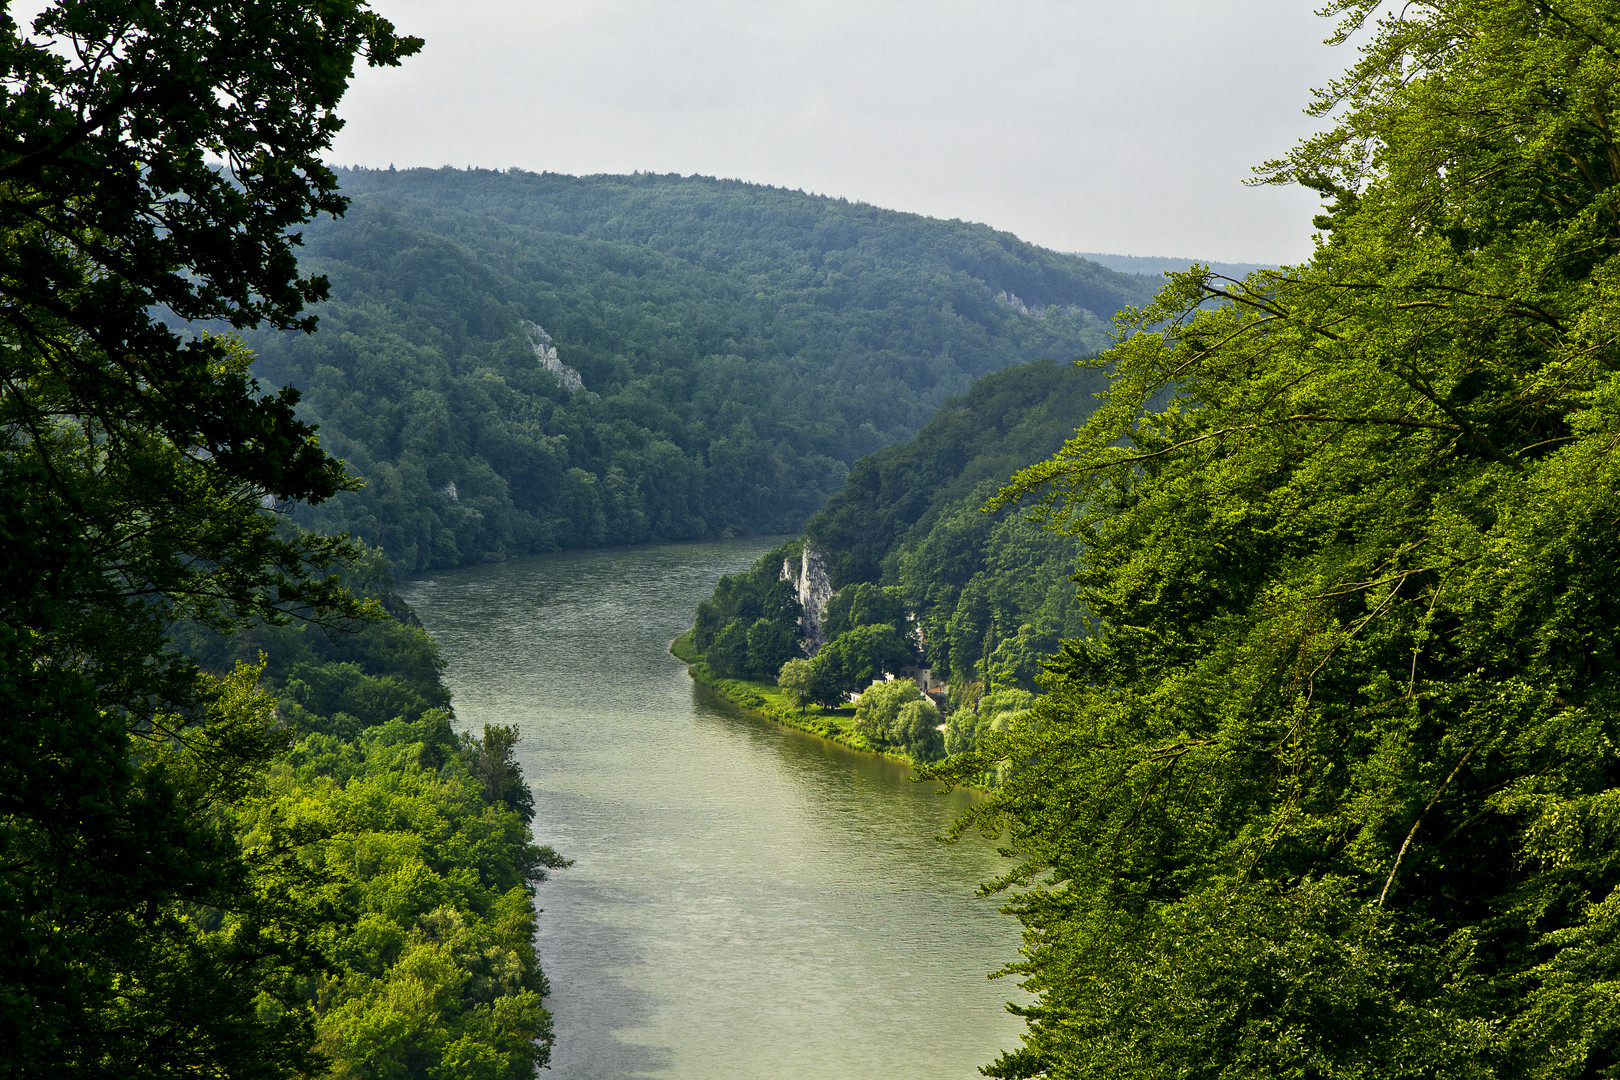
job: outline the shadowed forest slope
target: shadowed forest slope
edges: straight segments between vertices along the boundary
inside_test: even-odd
[[[352,205],[343,219],[314,222],[305,231],[301,264],[330,278],[332,299],[320,307],[321,333],[254,335],[258,377],[302,390],[301,414],[320,423],[324,445],[370,482],[364,490],[297,513],[308,528],[353,532],[384,550],[402,573],[558,548],[796,530],[833,493],[857,458],[915,434],[939,405],[981,375],[1037,357],[1070,358],[1102,346],[1114,311],[1146,300],[1150,284],[990,229],[738,182],[653,175],[587,177],[447,170],[341,172]]]

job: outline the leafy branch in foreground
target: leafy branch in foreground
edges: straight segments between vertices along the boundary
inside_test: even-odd
[[[1086,540],[1078,579],[1091,633],[1064,645],[1036,707],[936,773],[961,782],[1000,766],[1008,778],[960,827],[1002,832],[1021,865],[997,883],[1026,927],[1025,955],[1011,967],[1036,994],[1024,1046],[990,1067],[997,1076],[1601,1076],[1620,1062],[1620,1014],[1613,1007],[1620,878],[1615,846],[1620,630],[1612,599],[1620,585],[1620,148],[1611,125],[1620,69],[1620,9],[1613,4],[1436,0],[1381,17],[1359,0],[1332,9],[1367,36],[1358,62],[1318,103],[1336,125],[1263,172],[1267,181],[1305,183],[1331,196],[1317,253],[1307,265],[1230,282],[1200,270],[1177,276],[1154,304],[1124,323],[1106,404],[1056,457],[1021,473],[1000,499],[1041,498],[1049,521]]]
[[[320,158],[340,124],[334,113],[358,55],[388,65],[419,47],[355,0],[136,4],[59,0],[21,29],[10,10],[0,14],[0,687],[9,713],[0,734],[0,1044],[11,1076],[284,1075],[317,1067],[304,1011],[260,1011],[260,989],[311,970],[307,912],[257,891],[255,860],[229,829],[227,805],[268,762],[267,704],[241,682],[209,680],[166,640],[182,618],[217,628],[299,615],[342,623],[368,614],[328,572],[353,550],[340,541],[285,533],[265,503],[323,501],[354,483],[293,412],[297,392],[262,393],[231,337],[180,337],[157,316],[308,328],[302,309],[324,286],[296,272],[293,226],[344,204]],[[228,916],[240,932],[214,932]]]

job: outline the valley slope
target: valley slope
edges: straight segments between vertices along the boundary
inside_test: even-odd
[[[1107,378],[1100,366],[1036,361],[988,375],[945,404],[914,438],[858,460],[841,488],[807,524],[804,535],[765,555],[751,571],[721,579],[712,598],[699,605],[692,631],[675,644],[676,653],[693,665],[693,674],[740,703],[855,746],[928,760],[974,748],[982,731],[1032,704],[1045,658],[1087,633],[1086,612],[1072,579],[1084,551],[1080,538],[1041,527],[1017,505],[981,510],[1018,470],[1051,454],[1090,416]],[[910,675],[934,689],[946,715],[932,717],[921,737],[832,711],[885,673]],[[814,654],[800,684],[805,698],[827,708],[807,710],[783,697],[795,681],[783,666],[806,653]]]
[[[449,170],[342,171],[351,206],[344,219],[314,222],[305,229],[302,265],[329,277],[332,298],[318,308],[321,333],[251,335],[261,381],[301,388],[301,414],[320,423],[323,444],[369,482],[363,490],[296,512],[299,523],[320,531],[349,531],[384,550],[401,573],[560,548],[796,530],[834,493],[859,457],[914,435],[939,405],[981,375],[1038,357],[1070,358],[1102,346],[1115,309],[1145,301],[1153,283],[1036,247],[984,226],[935,220],[797,192],[709,178],[647,175],[587,177]]]

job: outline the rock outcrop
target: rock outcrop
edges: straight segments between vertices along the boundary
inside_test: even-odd
[[[568,391],[577,392],[583,388],[582,378],[578,372],[561,361],[552,339],[548,333],[536,323],[525,321],[523,325],[526,331],[535,354],[542,367],[551,372]]]
[[[834,593],[822,554],[807,542],[797,563],[790,559],[784,561],[780,577],[794,582],[798,599],[802,607],[801,625],[805,635],[805,647],[808,655],[814,656],[825,642],[822,623],[828,602]]]
[[[1048,313],[1081,314],[1089,319],[1095,317],[1090,310],[1071,304],[1043,304],[1038,301],[1026,303],[1014,293],[1003,290],[996,294],[997,301],[1008,306],[1024,315],[1037,318],[1044,318]]]

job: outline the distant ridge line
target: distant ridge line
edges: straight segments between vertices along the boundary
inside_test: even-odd
[[[1202,259],[1127,255],[1090,252],[1070,252],[1076,256],[1115,271],[1142,276],[1156,276],[1164,273],[1184,270],[1195,263],[1203,263],[1218,273],[1240,278],[1260,269],[1273,268],[1266,264],[1223,262]]]

